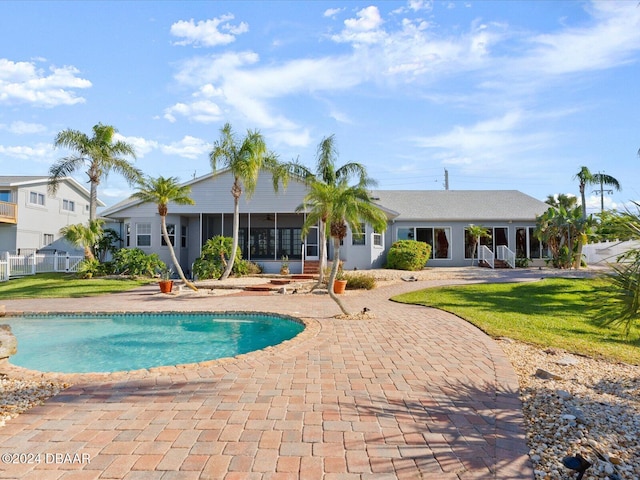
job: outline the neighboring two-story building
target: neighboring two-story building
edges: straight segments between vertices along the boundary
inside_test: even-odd
[[[385,232],[374,232],[370,225],[363,225],[363,234],[348,233],[340,250],[345,269],[367,269],[383,267],[390,244],[400,239],[423,241],[431,245],[432,251],[428,266],[471,266],[473,249],[466,229],[470,224],[486,226],[491,232],[491,239],[482,241],[494,252],[502,245],[520,256],[542,263],[545,253],[533,234],[537,217],[547,210],[548,204],[515,190],[432,191],[375,190],[371,192],[372,198],[388,216],[388,226]],[[240,227],[239,244],[244,258],[260,264],[266,273],[279,271],[282,256],[288,256],[291,273],[302,273],[305,263],[318,261],[318,227],[312,228],[306,237],[301,236],[305,213],[296,211],[308,190],[304,183],[293,180],[277,194],[273,191],[271,174],[262,171],[253,196],[249,200],[243,195],[240,202]],[[170,238],[183,269],[188,270],[200,253],[203,242],[216,235],[232,236],[233,200],[230,190],[234,178],[227,170],[198,177],[184,184],[190,185],[195,205],[169,205],[167,221]],[[101,212],[110,222],[108,226],[119,231],[126,248],[138,247],[145,251],[158,253],[165,262],[170,263],[169,250],[161,235],[160,219],[156,205],[143,203],[135,199],[128,199]]]
[[[21,253],[30,253],[48,246],[60,239],[60,228],[72,224],[87,223],[89,216],[89,191],[71,177],[67,177],[60,181],[55,197],[48,193],[48,176],[0,176],[0,252]],[[106,206],[100,200],[98,206]]]

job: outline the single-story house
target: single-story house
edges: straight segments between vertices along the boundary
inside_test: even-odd
[[[49,245],[61,238],[60,229],[70,224],[87,223],[89,215],[90,192],[72,177],[61,178],[56,195],[49,195],[47,176],[0,176],[0,252],[21,253],[31,253]],[[104,202],[98,201],[98,206],[105,206]]]
[[[493,251],[502,244],[521,256],[526,256],[534,260],[543,258],[542,247],[533,235],[537,216],[545,212],[549,205],[518,191],[425,191],[376,190],[371,192],[372,198],[388,216],[388,229],[383,232],[374,232],[370,225],[363,225],[363,234],[348,233],[340,250],[345,269],[367,269],[383,267],[390,244],[399,239],[410,239],[429,243],[432,247],[432,257],[428,262],[429,266],[462,266],[471,264],[471,248],[465,230],[471,223],[488,227],[492,235],[490,240],[482,240]],[[291,273],[302,273],[305,266],[318,261],[318,227],[313,227],[306,237],[302,236],[301,228],[305,219],[305,212],[296,212],[307,191],[305,184],[294,179],[277,193],[273,191],[271,174],[265,171],[260,174],[254,195],[250,199],[243,194],[240,201],[240,226],[239,243],[243,257],[261,265],[265,273],[279,272],[282,256],[288,256]],[[232,236],[233,214],[233,200],[230,190],[234,179],[229,171],[219,171],[188,181],[195,205],[169,205],[166,222],[171,240],[183,269],[188,272],[206,240],[217,235]],[[169,248],[162,239],[160,221],[156,205],[130,198],[100,212],[108,221],[108,227],[120,232],[124,247],[158,253],[165,262],[170,263]],[[333,253],[329,247],[329,259]]]

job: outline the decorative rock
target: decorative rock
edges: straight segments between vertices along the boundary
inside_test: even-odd
[[[575,358],[570,356],[566,356],[554,362],[555,363],[562,366],[568,366],[577,365],[580,361]]]
[[[9,325],[4,324],[0,326],[0,360],[8,358],[8,357],[17,353],[17,339],[13,334]]]
[[[560,398],[564,400],[568,400],[572,398],[572,394],[568,392],[565,390],[556,390],[556,395]]]
[[[535,373],[535,376],[542,379],[553,380],[561,380],[562,378],[561,376],[540,368],[538,368]]]

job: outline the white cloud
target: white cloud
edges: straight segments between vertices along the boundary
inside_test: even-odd
[[[351,18],[344,21],[345,27],[341,33],[331,37],[334,41],[339,42],[370,44],[380,42],[387,34],[380,28],[384,22],[377,7],[373,6],[369,6],[361,10],[356,13],[357,18]]]
[[[227,23],[235,18],[232,14],[226,14],[209,20],[199,21],[196,24],[193,19],[186,21],[182,20],[175,23],[171,26],[170,32],[172,35],[184,39],[173,43],[176,45],[190,45],[207,47],[211,47],[219,45],[225,45],[234,42],[238,34],[246,33],[249,29],[248,24],[244,22],[234,25]]]
[[[60,105],[71,105],[85,102],[84,98],[76,96],[75,89],[84,89],[92,86],[91,82],[78,76],[79,70],[72,66],[56,67],[50,66],[48,75],[33,62],[16,62],[6,59],[0,58],[0,104],[27,103],[43,107],[54,107]]]
[[[28,160],[45,163],[50,162],[53,152],[51,144],[39,143],[32,146],[6,146],[0,145],[0,155],[2,155],[23,160]]]
[[[555,33],[534,35],[526,39],[528,48],[523,55],[506,65],[509,70],[510,77],[530,78],[533,73],[538,80],[556,76],[612,68],[632,61],[632,56],[640,50],[640,9],[635,2],[597,2],[590,3],[587,10],[591,14],[591,18],[586,26],[564,28]]]
[[[335,16],[344,10],[344,8],[330,8],[325,11],[323,15],[325,17],[333,17]]]
[[[193,121],[200,123],[210,123],[219,121],[223,119],[222,111],[216,103],[206,100],[200,100],[188,104],[184,103],[178,103],[166,109],[165,110],[164,118],[174,123],[176,120],[175,114],[187,117]]]
[[[412,139],[419,147],[436,149],[440,150],[434,157],[449,165],[465,165],[476,170],[497,171],[495,167],[500,166],[511,169],[518,169],[522,166],[513,163],[513,158],[523,158],[524,154],[543,149],[551,140],[551,134],[544,132],[531,132],[527,127],[532,119],[521,112],[510,112],[502,116],[482,121],[470,126],[455,126],[448,133],[432,136]]]
[[[159,147],[158,141],[148,140],[141,137],[130,136],[126,137],[118,133],[114,134],[114,140],[119,141],[123,141],[132,145],[136,153],[137,158],[143,158],[147,154],[151,152]]]
[[[30,134],[39,134],[46,133],[47,129],[44,125],[35,123],[29,123],[21,121],[14,121],[10,125],[0,124],[0,130],[6,130],[12,133],[17,135]]]
[[[161,145],[160,148],[163,153],[167,155],[176,155],[185,158],[192,159],[196,159],[208,153],[211,148],[211,144],[204,141],[205,140],[190,136],[186,136],[178,142],[174,142],[168,145]]]

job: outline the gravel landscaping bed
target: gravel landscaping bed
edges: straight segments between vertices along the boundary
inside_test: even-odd
[[[499,339],[499,343],[509,358],[518,376],[529,447],[536,479],[556,480],[571,478],[570,471],[561,463],[564,457],[580,454],[592,464],[582,480],[607,479],[640,480],[640,366],[615,363],[574,355],[555,349],[544,350],[507,339]]]

